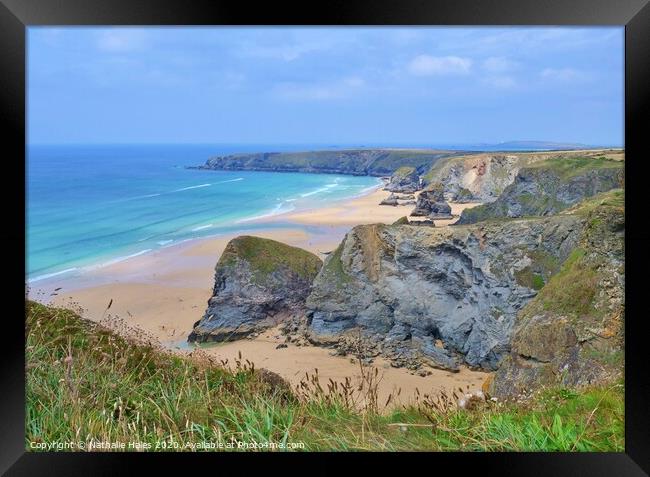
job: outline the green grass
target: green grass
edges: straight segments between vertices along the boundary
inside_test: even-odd
[[[593,305],[595,301],[596,283],[598,279],[598,273],[595,267],[585,260],[585,250],[581,248],[575,248],[562,266],[559,272],[549,280],[548,284],[541,290],[536,299],[543,309],[576,317],[593,316],[599,314]]]
[[[589,215],[592,216],[595,211],[606,209],[616,212],[617,211],[624,212],[625,202],[624,189],[613,189],[586,199],[567,211],[585,216]],[[592,221],[592,225],[600,225],[597,223]],[[599,220],[597,218],[592,217],[592,220]]]
[[[439,160],[440,151],[418,150],[387,150],[385,155],[378,158],[369,165],[369,172],[373,174],[380,174],[389,173],[397,170],[402,167],[407,167],[420,170],[429,168]]]
[[[330,282],[336,283],[337,287],[341,288],[351,281],[351,277],[344,271],[342,260],[342,254],[345,241],[342,241],[327,259],[323,267],[323,273],[330,278]]]
[[[559,270],[559,266],[558,259],[551,254],[542,249],[535,250],[526,250],[526,254],[531,260],[531,264],[518,271],[515,272],[515,279],[521,285],[536,290],[541,290],[551,277],[555,273]]]
[[[305,250],[269,239],[251,236],[239,236],[228,243],[219,261],[217,266],[231,266],[236,264],[239,259],[244,259],[249,263],[258,279],[263,280],[265,276],[277,270],[281,267],[285,267],[304,278],[311,279],[317,274],[323,262],[315,255]]]
[[[591,170],[606,169],[622,169],[624,165],[623,161],[611,160],[603,156],[597,157],[573,156],[562,156],[560,157],[555,157],[541,161],[531,163],[525,167],[529,169],[546,169],[554,172],[564,180],[583,174]]]
[[[393,176],[401,177],[405,177],[415,172],[415,168],[414,167],[406,166],[402,166],[397,169],[393,172]]]
[[[528,288],[536,290],[540,290],[545,284],[544,277],[540,274],[534,272],[530,267],[526,267],[521,270],[515,272],[515,276],[517,283]]]
[[[436,405],[433,398],[425,398],[416,406],[398,408],[387,414],[374,407],[354,408],[341,397],[315,392],[301,395],[278,376],[239,362],[226,369],[199,353],[189,357],[181,357],[160,350],[141,340],[125,339],[96,324],[80,318],[68,310],[50,308],[28,301],[26,321],[26,447],[53,442],[83,442],[87,450],[91,442],[137,442],[149,447],[145,450],[200,450],[203,442],[237,451],[239,443],[255,442],[269,446],[301,442],[304,450],[478,450],[623,451],[623,386],[596,387],[580,391],[559,388],[546,390],[525,404],[507,403],[484,403],[472,411]]]

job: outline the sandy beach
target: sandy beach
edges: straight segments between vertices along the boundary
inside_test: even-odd
[[[238,235],[248,234],[245,230],[234,234],[189,241],[89,271],[80,276],[39,282],[30,287],[29,296],[33,299],[79,310],[87,318],[97,320],[108,316],[117,317],[153,336],[163,344],[179,352],[186,352],[188,347],[185,341],[194,324],[203,314],[213,286],[213,269],[228,241]],[[340,243],[346,232],[354,225],[369,223],[390,223],[410,213],[412,206],[378,206],[379,202],[388,196],[388,192],[378,189],[356,198],[337,202],[319,209],[298,211],[257,220],[270,228],[256,229],[249,234],[279,241],[311,251],[323,258]],[[276,349],[277,344],[285,340],[276,331],[272,330],[253,339],[217,344],[202,349],[218,359],[234,359],[240,351],[243,357],[262,367],[278,373],[294,384],[318,367],[320,379],[340,381],[347,377],[358,379],[360,366],[348,357],[332,356],[327,348],[289,344],[287,348]],[[407,369],[394,368],[378,357],[372,365],[379,368],[382,379],[379,388],[380,399],[401,388],[400,398],[395,403],[406,403],[412,399],[417,389],[421,392],[435,392],[442,389],[451,390],[461,387],[479,388],[487,374],[463,368],[458,374],[431,368],[431,374],[425,377],[413,374]],[[475,204],[450,204],[454,215]],[[436,222],[436,227],[454,223],[455,219]]]

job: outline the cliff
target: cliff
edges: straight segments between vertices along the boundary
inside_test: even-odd
[[[623,186],[624,178],[623,162],[602,157],[578,157],[554,158],[537,162],[519,170],[514,180],[495,201],[463,211],[459,224],[473,223],[495,217],[516,217],[554,214],[599,193]]]
[[[314,281],[312,291],[307,300],[312,338],[316,342],[331,343],[348,334],[360,332],[386,355],[422,358],[439,367],[455,370],[460,362],[491,370],[496,369],[503,355],[510,350],[510,337],[517,312],[533,298],[571,253],[578,242],[584,223],[578,215],[565,215],[540,219],[514,220],[467,226],[435,228],[406,225],[367,225],[355,227],[328,258]]]
[[[301,314],[304,301],[309,292],[312,281],[323,263],[319,258],[307,251],[272,240],[249,236],[240,236],[229,242],[215,268],[215,281],[213,293],[204,316],[196,324],[187,341],[226,341],[240,338],[254,332],[262,330],[277,323],[281,320],[296,314]]]
[[[511,219],[505,218],[474,224],[439,228],[415,227],[401,221],[392,225],[375,224],[355,227],[325,262],[306,301],[311,341],[323,344],[345,344],[349,336],[362,335],[372,355],[383,354],[402,366],[417,361],[454,371],[462,364],[497,371],[488,385],[490,394],[503,398],[547,386],[561,385],[574,387],[608,382],[620,378],[623,364],[624,294],[624,209],[623,190],[617,189],[596,196],[553,216]]]
[[[213,157],[207,160],[205,164],[195,168],[211,170],[242,170],[288,172],[329,173],[377,176],[387,176],[402,167],[407,167],[426,172],[438,159],[454,154],[448,151],[409,149],[359,149],[353,150],[313,151],[301,152],[271,152],[244,154],[237,154]]]
[[[490,392],[500,397],[512,396],[545,385],[579,386],[610,381],[621,376],[623,368],[624,330],[624,196],[622,190],[615,190],[586,201],[570,211],[572,215],[581,216],[585,224],[578,243],[560,269],[517,316],[511,340],[511,352],[506,355],[491,384]]]
[[[514,179],[521,164],[528,160],[525,156],[513,154],[474,154],[454,157],[444,161],[440,161],[432,166],[423,176],[424,184],[444,183],[446,199],[456,202],[467,202],[474,201],[489,202],[495,200],[499,195]]]
[[[578,386],[606,382],[619,376],[622,369],[624,306],[624,203],[623,199],[624,167],[621,154],[611,156],[593,151],[586,155],[550,154],[491,156],[490,163],[474,172],[483,178],[472,194],[492,195],[504,184],[495,171],[502,168],[512,180],[492,202],[463,213],[465,223],[446,227],[417,226],[405,217],[391,225],[379,224],[355,226],[323,263],[310,253],[274,242],[246,237],[233,240],[216,267],[214,297],[190,339],[234,339],[290,316],[301,322],[301,330],[313,343],[336,346],[344,354],[354,339],[368,359],[380,354],[391,359],[394,365],[417,369],[423,363],[455,372],[463,364],[496,372],[486,387],[490,393],[503,398],[548,385]],[[417,202],[426,215],[446,204],[447,184],[430,181]],[[475,156],[462,159],[464,166],[486,158]],[[414,169],[402,169],[397,176],[412,176]],[[458,156],[444,161],[460,164]]]

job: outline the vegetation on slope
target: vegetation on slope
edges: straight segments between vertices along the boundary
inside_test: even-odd
[[[330,283],[335,283],[338,287],[342,287],[350,281],[350,277],[343,268],[342,257],[344,242],[342,241],[332,253],[328,256],[323,265],[322,274]]]
[[[624,248],[623,237],[625,225],[623,190],[612,190],[593,197],[562,213],[581,216],[582,231],[577,245],[531,301],[526,304],[518,314],[511,339],[511,353],[505,357],[496,373],[491,391],[500,396],[506,396],[549,383],[561,383],[566,386],[579,387],[595,382],[603,383],[616,381],[622,375],[624,360]]]
[[[401,167],[400,167],[393,172],[393,176],[401,177],[405,177],[415,172],[416,169],[414,167],[405,166]]]
[[[344,150],[289,152],[280,152],[241,154],[209,158],[204,167],[211,169],[288,171],[338,173],[346,174],[379,176],[389,175],[401,167],[410,167],[420,170],[426,170],[440,158],[450,154],[449,152],[433,150],[403,149],[352,149]]]
[[[573,177],[581,175],[591,170],[612,169],[618,169],[623,168],[623,162],[620,160],[610,159],[604,156],[589,157],[587,156],[565,156],[561,157],[552,157],[542,161],[534,162],[526,166],[529,169],[545,169],[553,172],[565,181]]]
[[[574,249],[558,271],[548,282],[522,312],[522,317],[526,318],[546,310],[567,317],[586,326],[600,323],[610,311],[607,307],[600,303],[608,298],[607,294],[598,298],[598,283],[603,277],[604,258],[615,253],[622,254],[622,242],[616,247],[609,244],[610,237],[619,227],[624,228],[624,192],[620,188],[589,198],[566,212],[583,216],[587,220],[582,239],[582,246]],[[623,273],[622,267],[618,272]]]
[[[376,374],[366,373],[365,404],[360,407],[349,382],[330,384],[324,390],[313,376],[307,376],[297,389],[292,389],[280,376],[254,368],[249,362],[216,363],[197,352],[183,357],[158,349],[141,338],[123,338],[97,324],[80,318],[69,310],[51,308],[28,301],[26,321],[26,446],[28,450],[76,450],[80,448],[48,448],[47,443],[82,442],[84,450],[99,450],[91,444],[125,443],[124,450],[134,450],[128,443],[137,443],[140,450],[250,449],[257,442],[257,449],[294,448],[301,450],[486,450],[623,451],[623,383],[604,388],[591,388],[578,392],[560,388],[548,389],[523,402],[514,403],[479,402],[467,409],[456,409],[454,397],[422,395],[413,406],[386,413],[384,404],[376,401]]]
[[[318,272],[323,262],[316,255],[297,247],[290,246],[274,240],[251,236],[239,236],[229,242],[224,251],[216,267],[235,265],[238,260],[242,259],[249,263],[257,279],[262,280],[268,275],[283,267],[287,268],[291,271],[306,279],[312,279]]]
[[[474,223],[496,217],[514,217],[540,215],[550,215],[563,210],[595,194],[623,186],[624,177],[623,170],[624,162],[599,156],[593,157],[569,156],[567,157],[555,157],[532,163],[519,171],[514,183],[506,188],[496,201],[488,203],[463,211],[459,223]]]

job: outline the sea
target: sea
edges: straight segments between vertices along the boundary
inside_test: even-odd
[[[194,170],[186,167],[203,164],[211,156],[235,153],[326,149],[325,145],[179,145],[136,145],[29,145],[27,149],[26,182],[26,279],[30,284],[48,278],[73,274],[114,263],[189,240],[258,228],[282,227],[281,223],[260,223],[254,220],[293,211],[325,206],[332,202],[361,195],[380,185],[379,178],[326,174]]]

